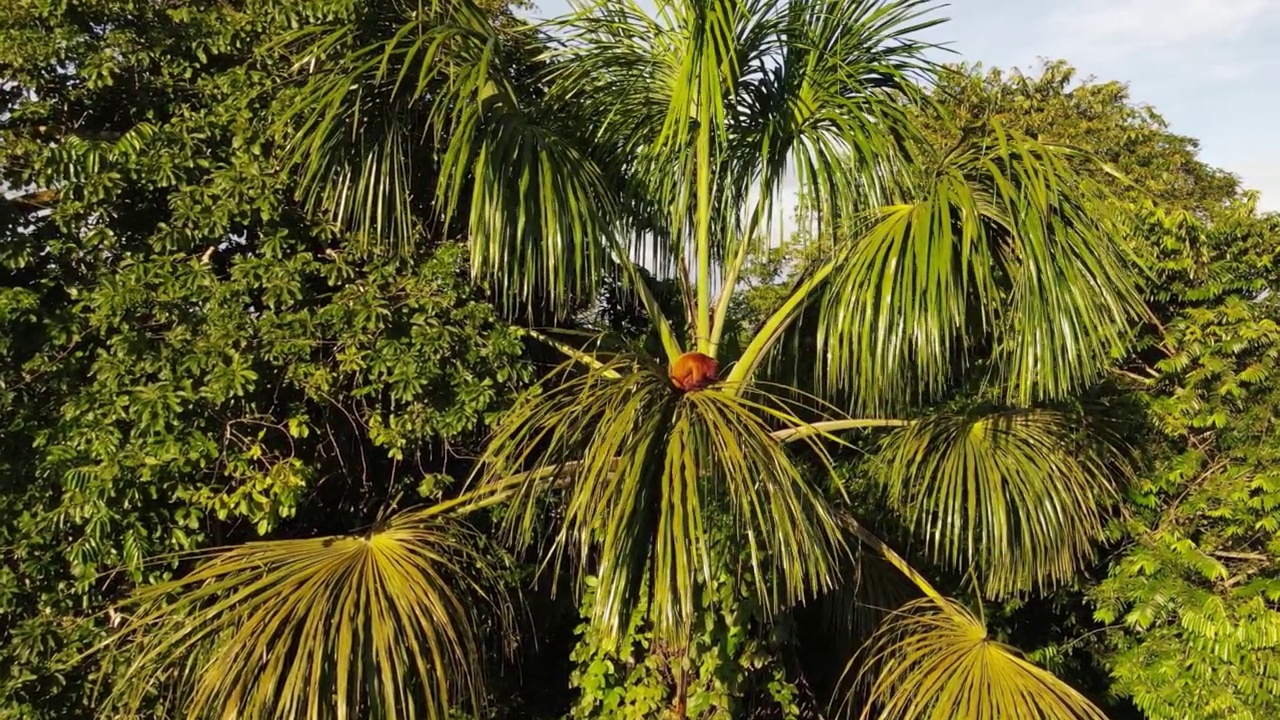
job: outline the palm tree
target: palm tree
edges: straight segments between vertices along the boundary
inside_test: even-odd
[[[477,606],[507,604],[466,520],[468,512],[504,505],[503,538],[514,548],[545,547],[552,567],[598,583],[586,610],[600,632],[617,637],[641,603],[658,638],[680,645],[697,615],[696,591],[724,564],[742,568],[756,602],[773,613],[841,587],[855,546],[872,549],[920,589],[923,599],[891,612],[851,666],[863,718],[1100,718],[1086,698],[989,637],[979,615],[945,596],[856,517],[832,468],[831,454],[853,434],[871,435],[876,471],[860,481],[882,486],[926,561],[971,578],[974,590],[992,599],[1050,587],[1073,576],[1098,538],[1124,464],[1118,449],[1071,401],[1101,377],[1144,309],[1107,192],[1078,169],[1088,157],[992,127],[967,128],[956,147],[931,147],[916,122],[937,72],[918,33],[936,25],[929,0],[658,0],[652,11],[629,0],[593,0],[548,25],[498,23],[467,0],[437,0],[299,32],[281,44],[295,54],[301,85],[284,120],[307,201],[368,242],[413,243],[436,227],[466,232],[476,275],[507,308],[567,313],[611,278],[640,298],[662,351],[651,357],[546,339],[566,352],[566,364],[501,421],[468,491],[436,506],[402,513],[358,536],[256,543],[214,553],[184,578],[142,591],[132,602],[122,699],[136,701],[159,674],[180,680],[182,714],[193,717],[445,717],[453,706],[479,703]],[[728,351],[729,306],[747,258],[769,242],[793,178],[815,219],[819,261],[804,269],[779,307]],[[678,285],[683,313],[664,313],[649,282],[654,274]],[[556,518],[549,542],[535,542],[546,515]],[[740,556],[714,552],[715,539],[728,537]]]

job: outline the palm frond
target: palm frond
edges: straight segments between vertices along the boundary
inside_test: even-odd
[[[816,337],[817,381],[830,395],[844,395],[858,415],[894,412],[939,399],[957,380],[977,371],[1004,388],[1007,401],[1018,404],[1060,399],[1098,379],[1107,365],[1125,346],[1135,321],[1145,313],[1139,290],[1143,274],[1126,249],[1112,216],[1118,209],[1103,190],[1074,171],[1068,159],[1076,154],[993,129],[991,137],[969,138],[934,169],[909,179],[901,199],[870,214],[862,225],[852,226],[829,262],[815,269],[811,281],[799,284],[794,299],[766,324],[774,348],[784,328]],[[796,323],[808,308],[810,322]],[[762,348],[749,348],[753,363]]]
[[[926,599],[913,602],[892,615],[847,671],[859,680],[844,707],[846,716],[856,714],[863,720],[1010,720],[1105,720],[1106,716],[1084,696],[1045,670],[1018,656],[1017,651],[990,638],[982,620],[957,604]],[[867,701],[860,713],[852,704],[861,696]]]
[[[923,539],[924,549],[933,560],[962,573],[975,572],[982,591],[994,596],[1055,585],[1072,577],[1102,536],[1107,509],[1119,498],[1115,478],[1122,477],[1125,465],[1115,441],[1077,415],[1045,410],[937,414],[885,435],[876,458],[880,479],[886,485],[891,503]]]
[[[252,543],[213,553],[182,579],[143,588],[121,608],[131,619],[105,651],[121,659],[126,669],[114,682],[113,703],[131,713],[160,688],[174,688],[168,699],[173,715],[188,718],[350,717],[439,719],[449,717],[452,708],[481,709],[480,680],[484,647],[478,635],[479,610],[490,600],[500,620],[505,610],[492,563],[480,550],[481,537],[457,521],[436,513],[405,513],[361,536],[302,539]]]
[[[286,164],[300,171],[299,197],[313,210],[351,232],[367,246],[389,244],[399,249],[420,238],[423,223],[439,221],[422,213],[423,201],[430,199],[436,163],[422,147],[421,139],[431,128],[433,111],[427,96],[440,97],[457,84],[454,78],[483,53],[484,37],[493,35],[489,17],[464,0],[438,0],[410,8],[385,7],[338,19],[329,25],[312,25],[287,34],[271,45],[293,60],[297,88],[282,95],[282,114],[277,124],[284,141]]]
[[[631,189],[651,207],[671,256],[693,267],[698,349],[706,353],[723,329],[723,311],[710,329],[712,280],[733,283],[737,259],[769,236],[776,206],[784,197],[783,179],[793,171],[807,193],[833,222],[883,195],[897,149],[913,131],[902,102],[919,94],[917,82],[933,71],[923,53],[928,45],[911,37],[937,22],[925,18],[931,4],[922,0],[875,2],[868,0],[725,0],[717,2],[661,2],[653,13],[630,1],[598,0],[555,22],[553,35],[560,38],[549,73],[549,98],[583,109],[592,122],[597,144],[615,150],[609,165],[624,169]],[[714,259],[729,269],[718,279]]]
[[[1001,255],[1001,271],[1012,280],[1006,307],[999,314],[995,331],[994,377],[1005,389],[1008,402],[1024,404],[1042,400],[1060,400],[1096,381],[1126,351],[1137,323],[1149,315],[1139,290],[1148,278],[1143,265],[1126,243],[1117,203],[1103,190],[1074,172],[1069,162],[1095,162],[1074,149],[1046,145],[1007,135],[998,125],[993,129],[1000,152],[986,162],[994,191],[995,219],[1007,227],[1017,246]]]
[[[615,227],[618,199],[600,165],[576,143],[573,134],[545,115],[520,106],[512,95],[478,96],[465,102],[448,132],[448,145],[443,155],[442,180],[437,199],[451,217],[464,207],[470,208],[467,226],[475,274],[490,283],[499,299],[507,304],[531,305],[546,299],[555,309],[568,310],[574,300],[592,295],[608,258],[623,264],[631,263],[631,244],[622,243]]]
[[[496,297],[513,307],[548,300],[556,310],[592,293],[602,268],[619,241],[612,228],[619,199],[611,177],[602,170],[580,128],[586,124],[571,108],[536,97],[540,68],[535,30],[527,26],[498,27],[499,18],[470,0],[432,0],[321,28],[307,28],[279,42],[295,59],[301,89],[288,96],[282,124],[289,166],[301,169],[300,193],[308,205],[375,247],[405,248],[421,241],[428,229],[438,235],[462,231],[469,238],[474,274],[491,285]]]
[[[944,21],[932,15],[937,6],[929,0],[806,0],[785,3],[786,29],[779,42],[781,62],[773,72],[761,72],[749,89],[754,95],[743,120],[757,131],[742,134],[753,151],[765,159],[760,169],[746,176],[760,176],[765,182],[776,181],[787,163],[797,171],[800,189],[821,226],[818,234],[837,229],[857,212],[886,204],[897,189],[905,145],[919,135],[905,108],[922,100],[922,87],[938,70],[925,54],[934,47],[916,36]]]
[[[826,504],[771,433],[768,417],[782,422],[794,416],[767,396],[734,397],[714,387],[685,393],[677,391],[659,368],[637,370],[619,364],[610,368],[623,377],[615,379],[600,371],[591,371],[521,405],[504,419],[485,458],[478,492],[489,486],[506,489],[509,475],[531,468],[559,468],[571,478],[561,493],[549,479],[554,473],[530,473],[512,498],[507,530],[519,546],[530,546],[549,500],[561,524],[548,558],[558,570],[567,559],[577,560],[579,580],[594,574],[599,581],[590,612],[592,620],[614,637],[625,628],[631,611],[643,598],[659,636],[685,638],[694,615],[697,585],[710,582],[719,561],[750,563],[754,596],[764,608],[777,610],[834,584],[837,558],[845,551],[838,526]],[[741,558],[712,558],[716,538],[728,536],[741,551]],[[826,457],[820,445],[808,443],[819,458]]]

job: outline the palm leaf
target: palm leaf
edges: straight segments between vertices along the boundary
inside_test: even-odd
[[[1010,720],[1105,720],[1106,716],[1085,697],[1049,673],[1019,656],[1017,651],[992,639],[981,620],[955,603],[923,599],[910,604],[891,616],[848,670],[860,682],[843,709],[851,716],[854,702],[861,694],[867,702],[857,716],[865,720]]]
[[[749,363],[734,379],[746,379],[768,347],[777,349],[784,330],[816,338],[816,381],[830,396],[844,396],[859,414],[893,413],[939,399],[959,380],[979,372],[1004,389],[1007,401],[1018,404],[1060,399],[1098,379],[1110,361],[1124,349],[1135,322],[1145,311],[1139,291],[1142,274],[1124,246],[1114,215],[1118,210],[1105,191],[1073,170],[1070,160],[1079,154],[1004,133],[995,126],[989,136],[971,136],[933,168],[924,167],[905,179],[899,200],[866,215],[862,224],[846,226],[846,236],[829,261],[804,280],[743,356]]]
[[[1024,405],[1035,401],[1063,399],[1095,382],[1124,353],[1139,322],[1150,315],[1141,298],[1141,286],[1148,278],[1143,266],[1124,241],[1123,218],[1116,203],[1104,190],[1074,172],[1069,161],[1096,162],[1080,152],[1006,136],[998,125],[994,127],[1001,152],[986,161],[993,184],[998,217],[1018,246],[1001,254],[1001,271],[1012,280],[1007,302],[998,316],[995,331],[994,379],[1006,390],[1006,400]]]
[[[422,200],[429,199],[435,163],[419,142],[432,125],[432,107],[419,100],[428,93],[439,96],[456,87],[467,63],[482,55],[485,38],[493,35],[489,18],[464,0],[421,3],[417,8],[386,7],[299,29],[272,44],[295,63],[297,89],[282,95],[284,106],[278,123],[289,167],[300,170],[299,196],[311,209],[352,232],[365,244],[405,247],[422,235],[421,222],[437,220],[421,214]]]
[[[862,720],[924,720],[1029,718],[1043,720],[1105,720],[1105,716],[1084,697],[1046,671],[1022,659],[1014,649],[991,640],[981,619],[941,593],[887,544],[849,516],[840,518],[848,531],[926,596],[894,608],[880,608],[882,623],[848,663],[842,682],[851,678],[856,681],[846,686],[841,713],[849,716],[860,704]],[[856,628],[859,619],[865,621],[868,615],[855,606],[844,616],[849,627]]]
[[[301,170],[300,193],[307,205],[356,235],[367,247],[404,249],[422,241],[427,230],[439,235],[466,230],[476,277],[490,283],[497,298],[512,306],[549,300],[556,310],[590,295],[619,239],[613,228],[619,198],[611,177],[602,171],[580,129],[587,124],[568,106],[531,96],[530,89],[540,86],[537,37],[532,27],[508,24],[470,0],[433,0],[327,26],[303,29],[278,42],[295,58],[300,88],[288,96],[282,124],[288,164]]]
[[[107,650],[126,664],[114,685],[113,703],[133,713],[160,687],[173,687],[170,711],[180,717],[448,718],[452,708],[481,708],[480,679],[484,646],[477,635],[480,609],[493,600],[500,620],[506,603],[491,594],[497,586],[492,564],[480,550],[482,538],[455,520],[430,511],[403,514],[363,535],[251,543],[213,554],[183,578],[141,589],[122,609],[132,617]]]
[[[1039,410],[936,415],[891,432],[884,438],[876,457],[880,480],[886,484],[891,503],[923,538],[925,550],[932,559],[963,573],[975,571],[983,591],[996,596],[1034,588],[1042,589],[1071,578],[1103,534],[1106,510],[1119,498],[1113,478],[1123,475],[1125,465],[1116,445],[1078,415]]]
[[[897,148],[912,131],[902,101],[919,94],[916,81],[933,71],[922,55],[927,46],[910,36],[938,22],[924,18],[931,4],[922,0],[871,2],[867,0],[724,0],[716,2],[659,2],[653,12],[626,0],[597,0],[554,22],[551,34],[559,39],[549,72],[548,96],[560,104],[583,108],[583,116],[591,119],[596,145],[613,149],[607,166],[624,169],[629,189],[653,209],[654,237],[666,244],[676,266],[694,268],[689,290],[700,351],[709,352],[722,333],[727,303],[717,306],[713,330],[710,290],[715,281],[731,287],[746,252],[770,236],[770,225],[788,173],[797,174],[804,192],[818,203],[833,222],[881,194]]]
[[[512,497],[507,530],[519,547],[531,545],[549,499],[561,524],[548,559],[558,570],[569,557],[577,560],[579,582],[589,574],[599,577],[589,616],[615,638],[624,628],[632,610],[643,601],[660,637],[686,638],[695,609],[697,585],[710,582],[719,562],[744,562],[750,564],[754,596],[766,610],[785,607],[834,584],[838,557],[845,552],[838,526],[820,495],[811,487],[772,432],[768,419],[798,423],[786,408],[766,396],[734,397],[715,388],[679,393],[659,368],[639,369],[618,363],[601,372],[592,370],[528,401],[504,418],[485,458],[477,493],[490,487],[506,492],[511,474],[529,468],[560,469],[569,482],[555,482],[556,472],[527,474]],[[742,557],[713,558],[715,539],[727,534]],[[820,458],[826,457],[819,444],[801,442]]]

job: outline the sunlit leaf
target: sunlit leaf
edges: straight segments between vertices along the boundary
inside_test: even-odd
[[[935,560],[964,574],[972,570],[982,591],[995,595],[1050,586],[1069,579],[1080,567],[1102,535],[1107,510],[1118,498],[1116,480],[1124,475],[1123,457],[1114,446],[1098,441],[1105,433],[1091,432],[1079,416],[1041,410],[941,415],[927,418],[886,435],[875,461],[889,493],[890,500],[923,539],[925,551]]]
[[[454,707],[480,707],[480,663],[485,647],[477,633],[480,613],[491,597],[496,618],[502,619],[505,605],[496,597],[492,563],[480,552],[480,537],[453,519],[422,511],[403,514],[360,536],[257,542],[212,553],[181,579],[144,588],[122,607],[129,621],[113,644],[105,648],[127,666],[115,684],[114,703],[133,712],[157,688],[177,687],[168,701],[175,716],[190,718],[261,718],[284,717],[337,718],[446,718]]]
[[[991,639],[981,619],[955,603],[927,599],[914,602],[892,615],[850,667],[850,673],[857,681],[844,714],[870,720],[1105,720],[1106,716],[1085,697],[1043,669],[1022,658],[1015,649]],[[860,712],[851,702],[861,697],[866,701]]]
[[[974,137],[945,157],[937,168],[916,168],[921,177],[906,184],[899,201],[870,213],[865,223],[852,227],[828,264],[815,269],[819,282],[803,287],[797,308],[812,307],[818,313],[795,331],[815,334],[817,341],[819,378],[830,393],[845,393],[861,412],[892,411],[939,399],[945,389],[966,373],[983,372],[1005,389],[1008,401],[1020,404],[1065,397],[1099,378],[1107,364],[1125,348],[1133,324],[1145,311],[1138,291],[1141,277],[1111,216],[1116,207],[1103,190],[1077,174],[1068,160],[1089,161],[1077,154],[1004,133],[996,126],[989,137]]]

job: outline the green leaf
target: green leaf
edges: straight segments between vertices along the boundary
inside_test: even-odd
[[[1105,444],[1106,434],[1091,428],[1081,417],[1045,409],[937,415],[893,431],[883,439],[875,461],[892,503],[922,539],[924,549],[932,559],[962,573],[974,572],[981,591],[995,597],[1033,589],[1042,590],[1071,579],[1090,555],[1094,543],[1102,538],[1107,510],[1118,501],[1118,480],[1127,477],[1125,459],[1116,446]]]
[[[137,712],[156,686],[176,670],[179,689],[170,709],[175,715],[193,719],[232,713],[245,717],[345,717],[367,711],[375,717],[444,718],[457,706],[480,708],[480,662],[484,645],[477,633],[482,611],[490,600],[497,618],[503,617],[504,601],[495,592],[494,564],[480,551],[480,537],[460,523],[429,511],[403,514],[363,535],[252,543],[209,554],[192,572],[180,579],[143,588],[122,606],[129,622],[103,651],[125,661],[110,699],[129,712]]]
[[[857,716],[865,720],[1005,720],[1011,718],[1034,720],[1106,720],[1106,716],[1085,697],[1043,669],[1020,657],[1017,651],[992,639],[982,621],[957,604],[925,599],[902,608],[887,621],[855,662],[866,663],[853,674],[869,700]],[[856,696],[852,693],[847,697],[851,703]]]
[[[852,226],[831,261],[815,270],[815,282],[797,289],[799,305],[817,308],[813,324],[795,325],[795,332],[817,333],[817,374],[829,392],[849,392],[856,411],[889,412],[940,399],[946,389],[967,372],[984,370],[1002,389],[1009,402],[1019,404],[1063,398],[1097,380],[1127,344],[1130,327],[1146,312],[1139,293],[1141,277],[1120,239],[1114,204],[1098,186],[1079,176],[1068,160],[1080,161],[1080,155],[1005,132],[996,125],[989,134],[968,138],[935,167],[918,167],[919,180],[904,179],[898,202],[873,211],[862,224]]]

